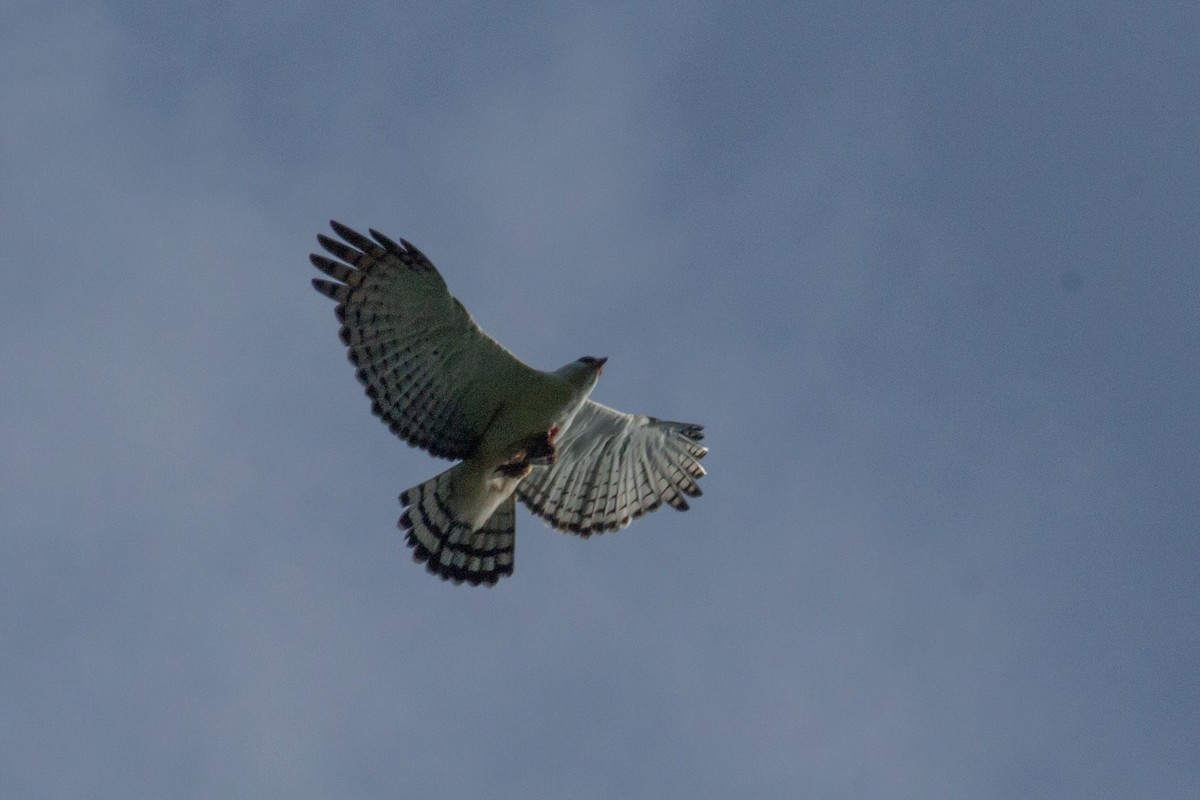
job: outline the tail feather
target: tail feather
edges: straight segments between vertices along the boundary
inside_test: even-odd
[[[413,550],[414,561],[425,564],[427,570],[445,580],[491,585],[513,572],[515,535],[515,498],[511,495],[506,497],[487,520],[476,529],[472,529],[468,514],[456,513],[453,485],[454,468],[400,494],[400,501],[406,508],[397,525],[406,532],[406,542]]]

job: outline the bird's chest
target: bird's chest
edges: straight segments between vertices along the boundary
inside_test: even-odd
[[[509,459],[518,450],[525,448],[531,440],[544,435],[553,428],[565,429],[585,398],[577,395],[568,387],[552,386],[545,391],[529,393],[512,399],[504,405],[486,436],[486,449],[492,452],[502,461]]]

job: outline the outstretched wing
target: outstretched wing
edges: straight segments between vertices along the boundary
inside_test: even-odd
[[[423,254],[403,239],[398,243],[371,229],[371,239],[335,221],[330,225],[343,242],[318,234],[319,244],[336,259],[312,253],[312,264],[335,281],[312,279],[315,289],[337,301],[336,314],[342,324],[340,336],[372,403],[372,409],[397,436],[438,456],[454,459],[469,458],[506,397],[511,397],[541,374],[526,365],[482,332],[462,305],[449,292],[437,270]]]
[[[708,451],[698,443],[703,437],[702,426],[623,413],[588,400],[557,442],[557,461],[551,466],[537,468],[517,486],[517,495],[535,513],[557,528],[584,536],[623,528],[636,518],[659,507],[664,502],[681,511],[689,508],[684,496],[698,496],[702,493],[696,481],[706,473],[699,461]]]

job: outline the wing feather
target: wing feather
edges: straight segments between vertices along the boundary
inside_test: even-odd
[[[665,503],[681,511],[689,508],[685,497],[702,494],[696,479],[706,474],[699,462],[708,449],[696,443],[703,438],[702,426],[623,413],[588,400],[559,439],[557,459],[552,466],[538,467],[518,485],[517,494],[530,510],[556,528],[584,536],[623,528],[633,520]]]
[[[437,456],[456,459],[472,456],[495,414],[506,399],[535,384],[540,375],[485,334],[449,290],[434,266],[422,253],[402,238],[399,243],[371,229],[369,237],[333,220],[330,226],[341,240],[318,234],[318,243],[331,257],[315,253],[310,256],[311,264],[331,280],[316,278],[311,282],[318,292],[336,301],[336,314],[342,325],[339,334],[377,416],[400,438]]]

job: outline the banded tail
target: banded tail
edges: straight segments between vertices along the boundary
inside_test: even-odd
[[[402,492],[400,500],[405,509],[397,525],[406,532],[406,543],[413,548],[413,559],[424,564],[429,572],[456,583],[484,584],[493,585],[502,577],[512,574],[514,563],[515,526],[515,499],[510,489],[482,524],[473,528],[480,506],[486,509],[489,499],[494,503],[496,489],[485,485],[482,495],[456,486],[456,480],[470,481],[471,476],[463,471],[465,464],[461,464],[421,484]]]

